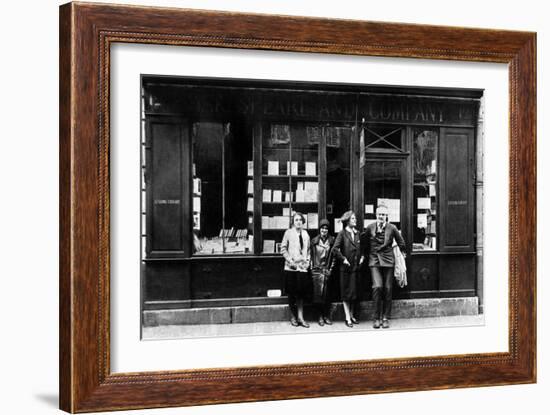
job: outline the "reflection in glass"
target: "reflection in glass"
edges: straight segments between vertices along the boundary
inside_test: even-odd
[[[419,251],[424,250],[429,250],[433,251],[437,250],[437,142],[438,136],[436,130],[416,129],[413,133],[413,168],[414,172],[413,195],[414,200],[413,211],[413,250]]]
[[[351,173],[351,138],[353,133],[353,129],[347,126],[335,127],[328,127],[326,135],[326,155],[327,163],[326,184],[327,218],[331,224],[331,228],[335,233],[339,231],[341,224],[339,220],[343,213],[351,209],[351,191],[350,187]]]

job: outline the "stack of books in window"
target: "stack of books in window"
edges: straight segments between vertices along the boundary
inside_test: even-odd
[[[200,230],[201,226],[201,204],[202,188],[202,184],[201,179],[194,176],[193,179],[193,230]],[[193,165],[193,170],[195,173],[195,165]]]
[[[317,163],[318,153],[310,148],[290,150],[285,154],[277,148],[264,147],[264,154],[268,156],[264,160],[264,169],[262,177],[262,211],[261,224],[263,243],[263,253],[280,253],[280,244],[283,232],[292,225],[292,216],[296,211],[302,213],[305,221],[304,227],[311,230],[318,229],[319,217],[318,213],[319,191],[319,184],[317,172]],[[295,151],[299,160],[283,160],[287,157],[290,158]],[[306,158],[310,156],[313,160],[304,160],[304,153]]]
[[[245,253],[252,252],[253,242],[253,236],[249,234],[248,229],[237,229],[233,228],[227,229],[220,229],[219,235],[216,237],[200,239],[202,249],[201,249],[200,254]]]
[[[262,230],[285,230],[289,229],[292,215],[279,215],[275,216],[262,216]],[[311,212],[304,214],[305,223],[304,224],[304,228],[310,230],[314,230],[318,229],[319,218],[317,212]],[[292,214],[295,212],[293,210]]]
[[[252,234],[253,232],[253,225],[254,203],[254,191],[253,168],[253,162],[248,160],[248,164],[247,168],[248,172],[247,191],[247,215],[248,219],[247,223],[249,233]]]

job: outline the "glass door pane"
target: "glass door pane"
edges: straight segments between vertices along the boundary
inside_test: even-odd
[[[388,208],[389,214],[388,220],[401,230],[401,192],[402,188],[401,177],[402,165],[403,161],[399,160],[383,160],[367,159],[364,169],[364,228],[376,220],[375,214],[378,206],[384,205]]]

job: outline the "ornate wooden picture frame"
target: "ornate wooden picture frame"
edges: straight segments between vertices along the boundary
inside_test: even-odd
[[[70,3],[60,7],[60,408],[69,412],[83,412],[328,396],[526,383],[536,382],[536,33],[312,18],[97,4]],[[110,190],[109,137],[110,46],[116,43],[131,43],[337,54],[505,63],[509,65],[509,184],[509,352],[397,359],[291,364],[276,366],[132,373],[110,373]]]

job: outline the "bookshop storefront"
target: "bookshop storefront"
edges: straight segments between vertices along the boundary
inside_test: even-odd
[[[289,226],[292,211],[304,213],[309,236],[317,236],[319,220],[329,219],[331,235],[341,230],[340,216],[349,208],[356,212],[360,229],[375,220],[376,207],[382,203],[389,207],[389,220],[400,229],[407,243],[408,286],[395,288],[394,297],[404,299],[475,297],[482,305],[482,184],[480,110],[482,91],[253,81],[244,81],[142,76],[142,294],[144,310],[284,304],[283,259],[279,252],[282,235]],[[362,299],[370,300],[370,274],[367,266],[362,271]]]

